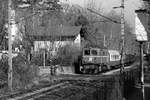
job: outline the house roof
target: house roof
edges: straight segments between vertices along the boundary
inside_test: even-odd
[[[36,29],[28,35],[32,36],[30,35],[35,36],[75,36],[79,34],[80,30],[81,27],[71,26],[64,26],[60,28],[61,27],[57,27],[55,28],[48,26],[50,27],[44,28],[46,27],[40,27]]]
[[[81,26],[75,26],[63,25],[60,20],[61,19],[59,19],[55,17],[55,18],[51,16],[52,17],[41,19],[40,17],[36,16],[35,18],[29,19],[27,20],[26,25],[26,30],[29,36],[49,36],[47,37],[52,36],[75,36],[80,33]]]
[[[148,30],[148,26],[149,16],[146,12],[144,13],[140,12],[142,13],[137,13],[138,17],[140,20],[145,29]]]
[[[148,27],[149,20],[149,16],[146,11],[145,11],[141,9],[136,11],[135,20],[135,29],[136,39],[139,41],[146,41],[150,39],[150,35],[148,34],[149,32],[149,25]]]

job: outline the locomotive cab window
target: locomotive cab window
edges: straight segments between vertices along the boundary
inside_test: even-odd
[[[84,50],[84,55],[90,55],[90,50]]]
[[[98,54],[97,50],[91,50],[91,54],[94,55],[98,55]]]

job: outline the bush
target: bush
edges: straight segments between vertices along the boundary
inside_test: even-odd
[[[59,48],[57,54],[57,56],[53,57],[51,60],[53,64],[57,64],[67,66],[72,66],[76,60],[77,60],[79,55],[80,55],[80,48],[73,45],[66,45],[64,46]]]
[[[68,66],[72,66],[76,60],[77,60],[79,55],[80,55],[80,48],[74,45],[66,45],[64,46],[59,48],[58,51],[55,52],[57,52],[56,55],[54,55],[50,52],[52,51],[45,53],[47,54],[45,58],[46,58],[45,61],[46,66],[55,65],[61,65]],[[36,65],[41,66],[43,65],[43,56],[42,52],[36,52],[33,56],[31,60],[31,63]]]
[[[18,56],[14,58],[13,59],[12,63],[13,62],[12,68],[13,66],[13,88],[16,89],[26,88],[29,84],[31,84],[36,77],[37,77],[38,73],[37,74],[38,70],[38,67],[35,66],[28,63],[25,56],[21,54],[18,54]],[[0,71],[1,69],[4,75],[5,77],[6,75],[5,81],[7,81],[8,69],[8,57],[6,58],[4,60],[4,58],[0,60]]]
[[[41,53],[36,53],[32,56],[31,63],[32,64],[39,66],[42,66],[43,64],[43,54]]]

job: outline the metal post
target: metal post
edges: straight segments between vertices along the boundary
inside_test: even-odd
[[[123,59],[124,55],[124,47],[125,43],[124,38],[125,38],[124,27],[125,26],[124,23],[125,25],[124,18],[124,0],[122,0],[121,9],[122,7],[121,12],[121,39],[122,43],[121,48],[121,65],[120,72],[123,73],[124,69],[124,63]]]
[[[140,75],[141,87],[142,99],[140,100],[145,100],[144,89],[144,72],[143,59],[143,42],[140,42]]]
[[[10,91],[12,91],[13,90],[12,85],[12,69],[13,71],[12,66],[12,40],[11,27],[11,9],[12,1],[10,0],[8,2],[8,38],[9,36],[8,41],[8,54],[9,58],[8,61],[9,66],[8,73],[8,86]]]
[[[124,17],[124,0],[122,0],[121,5],[121,44],[122,42],[121,47],[121,61],[120,74],[120,83],[122,95],[122,96],[124,100],[124,60],[123,62],[124,56],[124,50],[125,40],[124,42],[125,36],[124,29],[125,25],[123,24],[125,24]]]

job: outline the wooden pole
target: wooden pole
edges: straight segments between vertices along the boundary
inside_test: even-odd
[[[11,12],[12,10],[11,9],[12,1],[10,0],[8,2],[8,57],[9,55],[8,64],[9,65],[8,72],[8,86],[10,91],[13,91],[12,84],[12,70],[13,72],[12,65],[12,40],[11,27],[11,19],[12,17]]]

